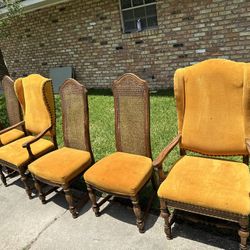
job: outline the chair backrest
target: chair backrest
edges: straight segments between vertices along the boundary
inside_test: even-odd
[[[178,69],[175,74],[174,83],[178,117],[178,128],[179,132],[182,136],[180,147],[189,150],[208,155],[222,156],[231,155],[248,155],[245,141],[250,135],[250,64],[244,63],[239,63],[228,60],[220,59],[210,59],[189,67]]]
[[[51,129],[45,134],[54,138],[56,133],[55,108],[54,97],[53,92],[52,81],[37,74],[33,74],[24,78],[20,78],[15,81],[15,91],[22,109],[25,123],[25,127],[27,131],[33,134],[38,134],[51,126]]]
[[[22,120],[21,109],[17,98],[15,93],[14,86],[14,81],[8,76],[4,76],[2,82],[3,89],[5,98],[7,113],[10,127],[11,126],[15,124],[16,124]]]
[[[116,147],[117,151],[131,153],[146,156],[151,158],[150,133],[150,114],[149,91],[146,81],[141,79],[135,75],[130,73],[127,73],[113,83],[112,90],[113,90],[115,111],[115,129]]]
[[[73,148],[90,152],[93,160],[93,157],[90,140],[89,129],[89,116],[87,95],[87,91],[84,85],[80,84],[80,83],[73,79],[67,79],[60,88],[60,92],[62,108],[63,132],[64,141],[64,145],[67,147]]]

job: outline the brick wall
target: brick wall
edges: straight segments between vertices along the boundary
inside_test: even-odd
[[[73,66],[75,70],[77,79],[90,87],[98,88],[109,87],[114,79],[126,72],[133,72],[149,82],[151,89],[158,89],[171,87],[173,83],[173,74],[176,68],[183,67],[208,58],[220,57],[240,61],[250,61],[250,0],[161,0],[157,1],[158,25],[157,29],[146,30],[138,33],[125,34],[121,33],[121,24],[118,0],[74,0],[66,3],[46,8],[25,14],[11,29],[12,35],[4,40],[1,40],[0,45],[3,52],[11,74],[13,78],[32,73],[38,73],[48,76],[49,68],[63,66]]]

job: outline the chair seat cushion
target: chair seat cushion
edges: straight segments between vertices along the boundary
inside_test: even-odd
[[[185,156],[179,160],[172,169],[166,179],[161,185],[158,191],[158,196],[162,198],[185,203],[228,212],[244,215],[248,215],[250,212],[250,202],[249,198],[250,186],[250,178],[248,166],[242,163],[224,160],[187,156]]]
[[[0,148],[0,160],[2,160],[13,165],[14,165],[19,168],[27,164],[30,159],[29,160],[29,155],[27,149],[22,147],[24,143],[29,141],[35,137],[33,136],[26,136]],[[44,154],[54,149],[54,145],[51,141],[44,139],[40,139],[32,144],[31,145],[31,150],[32,152],[35,156],[39,156]]]
[[[102,159],[95,164],[84,174],[84,178],[86,182],[92,185],[98,189],[108,192],[120,195],[131,196],[135,196],[149,179],[152,173],[152,161],[150,158],[138,155],[120,152],[116,152]]]
[[[89,152],[65,147],[59,149],[49,153],[33,162],[28,166],[29,171],[35,175],[36,177],[44,179],[54,183],[63,184],[67,183],[75,177],[84,171],[91,163],[91,156]]]
[[[20,130],[16,129],[13,129],[9,131],[1,135],[0,134],[0,139],[2,144],[5,145],[20,138],[24,136],[24,132]]]

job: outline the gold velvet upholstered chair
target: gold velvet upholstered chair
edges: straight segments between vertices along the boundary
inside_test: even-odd
[[[7,186],[5,174],[3,172],[3,167],[14,170],[19,173],[29,198],[31,198],[31,189],[29,186],[27,178],[27,167],[29,163],[48,152],[53,150],[57,147],[55,133],[55,119],[54,98],[51,80],[43,77],[37,74],[33,74],[24,78],[20,78],[15,81],[15,91],[22,108],[23,114],[23,121],[15,126],[21,125],[25,127],[26,136],[8,144],[0,148],[0,171],[1,179],[4,185]],[[50,138],[50,140],[42,138],[46,136]]]
[[[0,139],[0,146],[6,145],[11,142],[16,140],[24,136],[25,134],[23,131],[23,127],[21,126],[16,126],[16,124],[19,124],[22,120],[22,118],[20,106],[14,90],[14,81],[8,76],[4,76],[3,80],[2,81],[2,85],[4,93],[6,104],[7,114],[10,127],[2,131],[1,130]]]
[[[46,202],[46,195],[52,191],[60,187],[63,189],[67,201],[69,205],[69,209],[75,219],[78,215],[78,205],[81,204],[79,199],[77,205],[73,198],[72,191],[70,188],[71,184],[82,175],[85,170],[90,167],[94,160],[91,148],[89,132],[89,119],[88,110],[87,91],[84,86],[73,79],[69,79],[64,82],[60,89],[60,93],[62,106],[63,131],[64,143],[64,147],[61,148],[49,153],[30,164],[28,168],[32,174],[35,182],[35,186],[38,192],[40,199],[44,205]],[[43,191],[41,183],[49,184],[50,186],[54,187],[47,193]],[[86,200],[87,194],[82,196],[82,201]]]
[[[177,209],[235,222],[240,225],[238,233],[241,239],[240,249],[247,249],[248,227],[248,217],[250,210],[249,194],[250,190],[250,178],[248,165],[249,161],[250,137],[250,63],[239,63],[228,60],[218,59],[210,59],[192,66],[176,70],[174,80],[174,88],[176,100],[178,119],[178,135],[160,154],[153,164],[159,169],[162,182],[158,191],[161,207],[161,214],[165,221],[165,232],[168,239],[172,239],[171,226],[174,221],[174,212],[171,216],[167,206]],[[166,156],[177,145],[179,145],[181,157],[173,166],[163,182],[162,164]],[[224,158],[225,156],[243,156],[243,163]],[[197,152],[199,156],[185,155],[189,151]],[[220,159],[216,156],[224,156]]]
[[[149,92],[147,83],[133,74],[124,74],[121,78],[114,82],[112,88],[114,97],[115,119],[115,136],[117,152],[105,157],[93,165],[90,169],[85,172],[84,177],[92,204],[93,210],[96,216],[100,216],[100,207],[104,202],[108,200],[113,196],[128,198],[132,200],[133,208],[136,218],[136,223],[140,233],[144,232],[144,218],[139,203],[139,193],[146,184],[151,180],[153,181],[152,175],[153,171],[151,156],[149,119],[150,121],[149,104]],[[107,193],[108,195],[98,203],[96,200],[95,190]]]

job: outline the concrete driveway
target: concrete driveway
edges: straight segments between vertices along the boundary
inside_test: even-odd
[[[89,202],[83,207],[78,218],[73,220],[70,213],[67,209],[67,205],[63,196],[59,194],[53,196],[46,205],[42,205],[40,201],[37,197],[29,200],[19,179],[15,179],[7,188],[0,184],[0,249],[7,250],[22,250],[26,249],[39,250],[54,249],[52,250],[81,249],[108,249],[115,250],[136,249],[141,250],[179,249],[196,250],[209,249],[239,249],[238,242],[234,241],[227,237],[220,237],[184,224],[181,225],[175,224],[173,228],[174,240],[168,241],[165,237],[163,230],[163,219],[153,215],[149,216],[146,222],[146,231],[143,235],[139,233],[135,224],[135,218],[132,209],[113,201],[104,208],[102,216],[97,219],[93,213]]]

